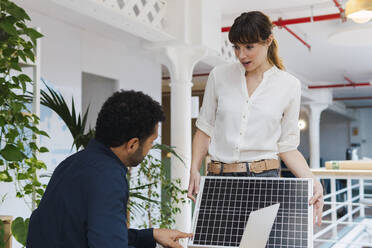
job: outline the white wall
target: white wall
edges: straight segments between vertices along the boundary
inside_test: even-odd
[[[84,72],[82,76],[82,116],[84,115],[89,107],[87,118],[85,133],[90,129],[94,129],[98,115],[98,114],[102,107],[104,102],[115,92],[118,90],[116,81],[112,79]]]
[[[364,157],[372,158],[372,109],[370,108],[366,108],[364,109],[359,109],[358,111],[359,121],[355,122],[352,122],[350,128],[350,132],[352,133],[354,128],[356,128],[358,132],[357,135],[352,135],[351,138],[351,142],[353,143],[357,143],[361,144],[359,154],[361,158]]]
[[[69,104],[73,95],[78,111],[81,107],[82,72],[86,72],[116,80],[120,88],[125,89],[141,90],[148,94],[158,101],[161,102],[161,65],[155,62],[150,54],[144,53],[140,46],[140,40],[134,44],[132,39],[138,39],[128,34],[120,34],[120,41],[109,39],[101,35],[55,19],[49,16],[25,9],[32,19],[31,26],[39,26],[43,35],[41,49],[41,75],[63,94]],[[50,139],[42,138],[42,144],[49,148],[51,152],[41,157],[47,164],[49,173],[53,171],[56,166],[67,156],[75,151],[71,150],[72,138],[66,128],[56,115],[46,109],[42,109],[42,118],[41,128],[49,133]],[[31,213],[23,201],[15,198],[14,186],[11,182],[7,184],[0,184],[0,196],[8,192],[5,203],[0,206],[0,215],[8,215],[28,217]],[[128,35],[128,43],[122,38]],[[14,242],[13,247],[22,247]]]
[[[330,160],[345,160],[346,156],[346,149],[350,146],[349,129],[350,121],[341,116],[327,110],[322,112],[321,116],[320,125],[320,156],[323,160],[323,162]],[[309,130],[307,125],[306,129],[301,131],[299,151],[301,151],[305,158],[308,159],[309,157]],[[304,119],[308,125],[308,118],[304,113],[300,113],[300,118]]]
[[[350,146],[349,129],[350,120],[343,117],[334,113],[328,111],[324,111],[321,117],[320,124],[320,156],[324,162],[330,160],[346,160],[346,149]]]

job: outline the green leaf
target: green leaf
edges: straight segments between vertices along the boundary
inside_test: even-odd
[[[27,184],[26,186],[25,184],[24,190],[27,191],[32,191],[33,189],[33,185],[31,184]]]
[[[26,156],[20,149],[15,146],[11,144],[7,144],[0,152],[0,155],[4,157],[7,161],[22,161]]]
[[[14,162],[10,162],[12,163],[8,163],[9,168],[12,169],[18,168],[18,164]]]
[[[35,45],[36,43],[36,39],[43,37],[43,35],[34,29],[32,28],[27,28],[25,31],[29,36],[33,42]]]
[[[37,162],[36,160],[35,167],[38,169],[47,169],[47,168],[44,162],[39,160]]]
[[[138,186],[139,187],[130,188],[129,191],[134,191],[142,189],[149,188],[152,186],[158,184],[156,182],[154,183],[149,184]]]
[[[155,200],[154,200],[144,196],[141,193],[137,192],[130,192],[129,195],[130,198],[138,198],[138,199],[153,203],[157,204],[160,202]]]
[[[4,223],[0,218],[0,248],[5,248],[5,227]]]
[[[18,61],[14,62],[13,61],[9,64],[11,64],[11,67],[10,68],[15,70],[18,71],[22,71],[21,67],[19,65]]]
[[[34,186],[36,187],[40,187],[41,185],[42,184],[38,181],[34,180],[33,183]]]
[[[21,82],[23,93],[25,93],[27,89],[26,83],[25,82]]]
[[[38,150],[38,148],[35,142],[30,142],[29,145],[32,150]]]
[[[74,139],[74,144],[78,151],[80,147],[86,145],[88,142],[90,137],[94,136],[94,131],[90,130],[86,137],[83,132],[86,130],[86,121],[84,124],[84,119],[86,115],[84,113],[83,122],[80,114],[76,112],[75,107],[74,100],[72,97],[71,110],[68,106],[65,100],[61,94],[50,87],[44,82],[44,83],[48,91],[41,90],[41,104],[53,110],[64,122],[72,135]]]
[[[6,122],[5,118],[2,116],[0,116],[0,127],[1,127],[5,126]]]
[[[20,74],[18,77],[18,79],[22,82],[32,82],[31,78],[28,76],[24,74]]]
[[[14,83],[19,84],[19,80],[17,76],[12,76],[12,79]]]
[[[11,47],[8,47],[3,50],[3,54],[5,57],[9,57],[16,51],[15,49]]]
[[[41,153],[49,152],[49,150],[45,147],[41,147],[39,150],[40,154]]]
[[[35,56],[32,50],[30,49],[24,49],[23,51],[26,56],[33,62],[35,61]]]
[[[8,130],[8,132],[5,136],[6,138],[12,141],[14,141],[17,136],[18,138],[19,134],[19,133],[17,129],[12,129]]]
[[[174,147],[163,144],[156,144],[151,148],[156,149],[167,152],[167,153],[171,153],[172,154],[176,157],[184,164],[185,164],[185,163],[182,158],[178,155],[174,149]]]
[[[40,135],[47,137],[49,137],[49,136],[45,131],[39,130],[37,133]]]
[[[26,63],[27,61],[27,59],[23,51],[18,51],[18,54],[23,61],[24,62]]]
[[[17,30],[11,23],[5,22],[0,22],[0,28],[4,30],[7,33],[13,35],[17,35]]]
[[[29,178],[28,174],[24,173],[18,173],[17,176],[17,180],[21,181],[19,180],[25,180]]]
[[[26,244],[28,229],[29,224],[29,220],[28,218],[24,220],[22,217],[17,217],[12,223],[11,227],[12,233],[15,239],[21,244],[25,246]]]
[[[24,104],[23,104],[19,102],[12,102],[11,104],[11,108],[13,112],[17,113],[22,111],[23,108],[24,110]]]
[[[7,170],[3,171],[1,171],[0,174],[0,181],[7,182],[12,182],[13,179],[12,178]]]
[[[23,9],[19,7],[15,4],[11,2],[10,1],[9,6],[7,9],[8,13],[13,16],[19,20],[31,20],[30,18],[24,10],[25,9]]]

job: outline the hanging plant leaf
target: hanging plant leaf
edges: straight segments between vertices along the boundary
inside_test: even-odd
[[[172,154],[177,158],[184,164],[185,164],[185,163],[182,158],[178,155],[174,149],[175,147],[170,146],[163,144],[156,144],[151,148],[156,149],[167,152],[167,153],[171,153]]]
[[[40,154],[41,153],[49,152],[49,150],[45,147],[41,147],[39,150]]]
[[[23,9],[19,7],[15,4],[11,2],[9,2],[8,5],[9,5],[8,10],[9,14],[10,14],[18,19],[20,19],[31,20],[29,16],[27,14]]]
[[[11,229],[12,233],[15,239],[21,244],[25,246],[26,245],[27,237],[29,222],[29,218],[25,219],[25,221],[22,217],[18,217],[12,222]]]
[[[26,156],[20,149],[15,146],[11,144],[7,144],[0,152],[1,156],[7,160],[8,161],[22,161]]]
[[[0,174],[0,181],[7,182],[12,182],[13,180],[8,171],[6,169],[5,171],[1,171]]]
[[[2,220],[0,218],[0,248],[5,248],[5,226]]]

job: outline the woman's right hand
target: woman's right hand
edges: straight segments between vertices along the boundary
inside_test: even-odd
[[[188,191],[187,197],[195,202],[196,202],[196,198],[194,197],[199,193],[200,177],[201,179],[200,173],[199,171],[191,169],[190,172],[190,177]]]

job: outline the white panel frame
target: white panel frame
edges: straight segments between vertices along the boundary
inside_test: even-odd
[[[192,228],[191,233],[195,233],[197,221],[198,221],[200,206],[201,199],[204,188],[205,179],[232,179],[255,180],[263,180],[298,181],[308,181],[308,201],[313,195],[313,180],[310,178],[286,178],[264,177],[236,177],[206,176],[202,176],[201,178],[199,195],[198,193],[193,216]],[[308,248],[313,248],[313,204],[308,209]],[[219,246],[201,245],[193,244],[193,240],[194,239],[190,238],[188,243],[188,247],[193,248],[231,248],[234,246]]]

